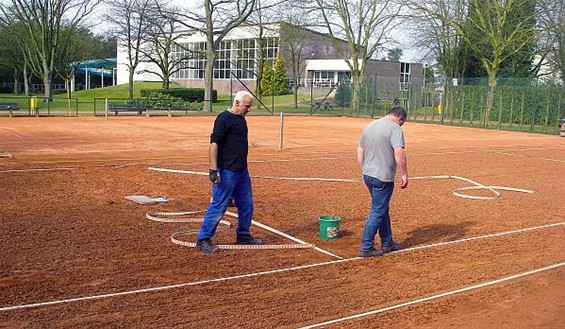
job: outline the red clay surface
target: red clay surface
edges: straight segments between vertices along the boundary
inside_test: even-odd
[[[453,196],[453,189],[473,185],[456,179],[411,179],[408,190],[395,189],[391,212],[395,237],[408,250],[372,259],[356,259],[359,242],[371,199],[362,183],[254,179],[255,220],[345,258],[344,262],[313,249],[260,250],[224,250],[209,256],[190,248],[172,244],[168,238],[176,231],[197,231],[199,224],[155,223],[144,218],[147,211],[185,211],[206,209],[211,187],[205,176],[150,171],[147,167],[207,171],[208,140],[214,118],[111,117],[108,121],[101,118],[0,118],[0,327],[23,328],[175,327],[180,328],[296,328],[352,316],[356,318],[324,326],[334,328],[565,328],[565,204],[565,137],[408,123],[404,126],[410,177],[455,175],[483,184],[533,190],[533,194],[500,190],[500,199],[474,200]],[[354,158],[357,139],[368,119],[296,116],[285,118],[283,150],[279,150],[279,117],[248,117],[250,132],[250,170],[253,176],[311,177],[360,179],[360,173]],[[319,239],[318,216],[324,214],[341,215],[341,238],[331,241]],[[403,304],[555,265],[552,269],[408,305]],[[129,195],[166,196],[175,200],[165,203],[143,206],[124,199]],[[254,226],[253,234],[271,244],[287,244],[293,241]],[[327,262],[334,263],[239,278],[235,276]],[[215,243],[233,244],[234,228],[217,234]],[[491,196],[491,191],[467,191],[469,195]],[[556,224],[526,231],[517,230]]]

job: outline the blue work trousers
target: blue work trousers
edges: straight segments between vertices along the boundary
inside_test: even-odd
[[[391,246],[393,242],[391,225],[389,211],[389,206],[394,187],[394,182],[383,182],[376,178],[365,175],[362,177],[371,195],[371,208],[365,226],[362,237],[361,246],[361,251],[370,251],[374,246],[375,236],[378,230],[381,242],[381,246]]]
[[[250,227],[254,210],[251,179],[247,168],[240,171],[232,171],[225,169],[219,169],[220,177],[220,184],[216,185],[212,183],[212,200],[208,208],[201,228],[198,234],[199,240],[213,237],[216,231],[217,226],[226,211],[232,197],[237,208],[238,216],[238,223],[236,230],[236,234],[250,234]]]

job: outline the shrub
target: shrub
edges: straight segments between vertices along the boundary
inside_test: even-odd
[[[342,106],[348,106],[351,101],[351,86],[347,83],[341,83],[338,87],[335,94],[334,99],[334,101],[337,105]]]
[[[9,86],[0,86],[0,93],[6,94],[13,93],[13,87]]]
[[[166,90],[152,89],[145,89],[141,90],[141,97],[149,97],[148,95],[160,94],[167,95],[184,100],[190,102],[196,102],[200,103],[204,101],[204,88],[174,88]],[[213,89],[212,96],[212,101],[217,103],[217,91]]]
[[[161,93],[157,91],[153,93],[147,93],[147,96],[134,102],[138,103],[142,103],[152,108],[156,108],[165,109],[172,108],[194,110],[202,110],[203,105],[202,102],[192,102],[183,100],[183,99],[166,94]]]

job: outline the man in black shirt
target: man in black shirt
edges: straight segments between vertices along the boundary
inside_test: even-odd
[[[251,181],[247,166],[248,144],[248,130],[245,116],[252,107],[253,97],[249,92],[241,91],[235,95],[233,104],[231,108],[220,113],[216,118],[210,140],[210,164],[209,177],[212,183],[212,198],[197,238],[196,248],[206,253],[215,253],[219,248],[212,243],[211,239],[214,235],[218,224],[225,212],[232,197],[238,210],[238,224],[236,228],[236,243],[257,245],[263,242],[253,237],[250,232],[253,210],[253,199]]]

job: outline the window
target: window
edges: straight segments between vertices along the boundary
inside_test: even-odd
[[[410,81],[410,64],[408,63],[399,63],[401,64],[400,77],[400,83],[409,83]]]
[[[181,69],[174,74],[173,73],[173,78],[184,79],[204,79],[205,56],[206,42],[199,42],[197,43],[193,43],[175,44],[172,51],[172,55],[176,58],[187,58],[181,62]]]
[[[226,40],[222,42],[217,50],[213,73],[215,79],[230,79],[231,72],[241,79],[255,79],[255,73],[257,68],[258,50],[259,52],[257,39],[240,39],[238,40]],[[173,78],[182,79],[204,79],[204,70],[206,62],[205,55],[206,44],[203,42],[187,43],[173,46],[173,56],[184,56],[189,59],[182,61],[182,68],[172,76]],[[264,43],[265,47],[266,60],[273,64],[278,54],[278,47],[279,42],[278,38],[266,38]]]
[[[335,73],[334,71],[314,71],[313,74],[313,79],[312,86],[315,87],[333,87],[335,83],[334,79]]]

